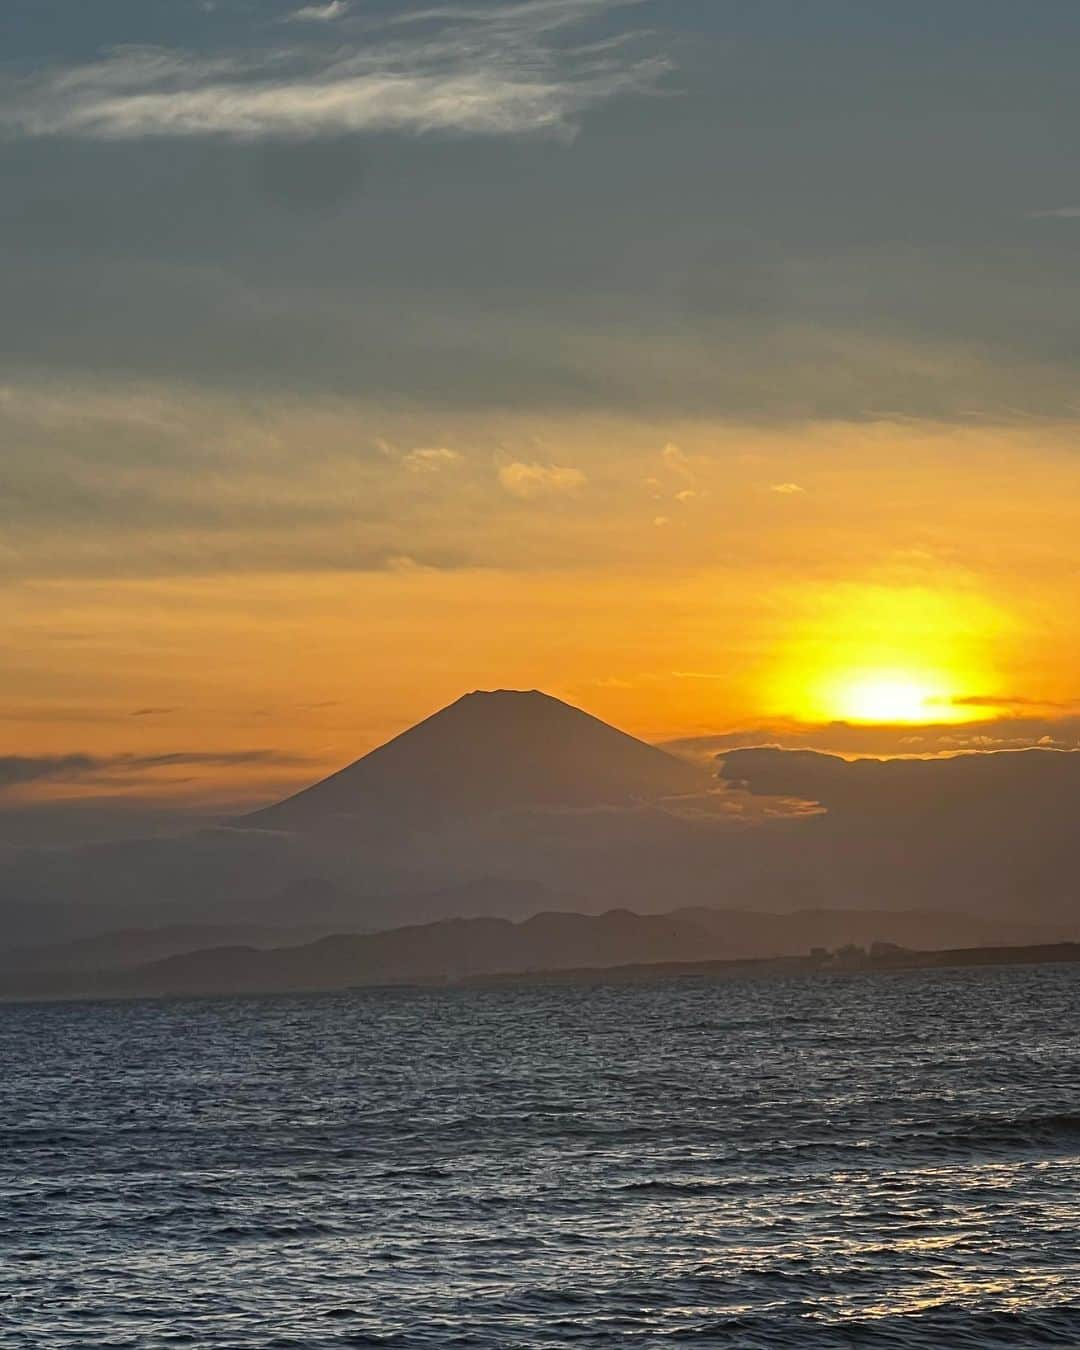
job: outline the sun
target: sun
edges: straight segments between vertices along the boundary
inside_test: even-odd
[[[833,688],[826,691],[825,698],[834,719],[851,722],[889,724],[926,722],[941,717],[949,708],[947,695],[941,694],[941,683],[918,676],[892,672],[874,673],[860,672],[838,678]]]
[[[804,723],[839,722],[886,725],[955,724],[986,717],[991,698],[999,688],[989,651],[999,622],[993,608],[973,594],[875,585],[840,585],[811,595],[804,610],[775,654],[775,663],[766,694],[768,710]]]

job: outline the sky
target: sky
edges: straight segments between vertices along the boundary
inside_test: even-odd
[[[640,735],[700,751],[757,740],[853,754],[916,754],[1080,743],[1080,547],[1074,506],[1080,492],[1080,89],[1074,77],[1080,10],[1064,0],[847,0],[558,0],[297,4],[295,0],[9,0],[0,10],[0,764],[0,816],[94,810],[99,803],[211,812],[271,798],[350,760],[472,687],[542,687]]]

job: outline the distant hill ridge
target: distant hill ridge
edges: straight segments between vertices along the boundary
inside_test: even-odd
[[[701,961],[805,957],[813,947],[882,941],[922,948],[952,948],[1056,941],[1067,934],[1042,927],[915,911],[879,912],[813,910],[781,915],[687,908],[660,914],[640,914],[624,909],[593,915],[549,911],[517,923],[494,917],[460,918],[363,934],[337,934],[299,945],[262,950],[250,945],[226,945],[183,953],[121,969],[44,968],[39,950],[37,968],[0,969],[0,998],[267,992],[340,989],[352,986],[457,981],[487,975]]]
[[[306,831],[349,829],[411,832],[518,808],[581,808],[626,805],[705,791],[712,779],[709,771],[637,739],[542,691],[499,690],[470,692],[333,775],[283,801],[244,818],[251,827]]]

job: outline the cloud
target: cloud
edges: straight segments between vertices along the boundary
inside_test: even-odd
[[[81,753],[41,756],[0,756],[0,791],[44,781],[59,782],[75,782],[106,779],[118,775],[140,775],[177,767],[222,768],[262,765],[292,766],[309,762],[303,758],[268,749],[235,751],[183,751],[144,755],[122,754],[104,756]]]
[[[954,697],[944,700],[929,700],[933,702],[945,702],[958,707],[1031,709],[1035,708],[1066,709],[1075,706],[1075,701],[1063,702],[1039,699],[1020,695],[970,695]]]
[[[462,457],[459,452],[446,447],[436,447],[432,448],[418,448],[406,454],[402,461],[412,472],[425,473],[432,473],[461,462]]]
[[[1078,925],[1075,895],[1075,804],[1080,786],[1080,753],[1038,749],[934,759],[847,760],[811,752],[761,748],[727,753],[721,767],[722,780],[755,796],[797,798],[824,807],[821,813],[782,831],[767,828],[757,833],[759,884],[767,884],[767,872],[790,886],[792,879],[831,904],[909,908],[916,906],[985,914],[1004,913],[1067,921],[1074,936]]]
[[[528,4],[503,4],[486,10],[450,8],[405,14],[378,27],[365,22],[351,48],[337,40],[347,20],[346,6],[337,1],[295,10],[292,20],[335,21],[335,41],[209,59],[181,49],[117,48],[103,59],[8,82],[0,103],[0,125],[25,136],[72,136],[110,142],[157,137],[293,138],[373,132],[494,136],[539,133],[572,135],[583,112],[620,94],[651,91],[669,64],[657,55],[633,56],[624,42],[573,44],[565,30],[619,7],[618,0],[534,0]]]
[[[812,751],[849,757],[865,756],[929,758],[951,756],[962,751],[990,752],[1033,748],[1080,749],[1080,714],[1054,717],[1014,716],[976,721],[959,725],[946,723],[917,726],[906,725],[884,726],[837,722],[825,724],[776,723],[671,741],[665,748],[695,758],[709,758],[747,749],[773,748],[791,751]]]
[[[683,478],[693,480],[694,474],[688,458],[681,448],[677,444],[668,442],[661,451],[661,457],[666,467]]]
[[[1030,218],[1054,218],[1067,219],[1080,218],[1080,206],[1067,206],[1063,207],[1029,212]]]
[[[572,493],[585,484],[587,478],[582,471],[572,467],[515,461],[500,467],[498,471],[498,479],[503,488],[513,496],[525,499],[546,495]]]
[[[331,3],[307,5],[296,10],[286,17],[287,22],[331,22],[344,17],[349,12],[349,6],[342,0],[330,0]]]
[[[420,566],[452,571],[475,564],[443,513],[433,521],[416,486],[443,471],[467,511],[470,478],[452,450],[438,444],[436,425],[427,435],[411,424],[407,437],[381,443],[368,411],[352,406],[264,402],[257,418],[233,400],[201,397],[182,387],[141,390],[44,382],[0,390],[0,442],[11,445],[0,502],[0,574],[6,581],[48,575],[162,576],[222,567],[247,572],[283,569],[394,572],[406,553]],[[489,482],[486,497],[496,500],[499,488]]]
[[[1013,752],[969,753],[946,759],[846,759],[813,751],[761,747],[732,751],[723,757],[720,772],[723,781],[739,784],[755,795],[782,795],[799,798],[859,816],[880,814],[930,819],[937,829],[942,824],[932,818],[940,812],[957,816],[983,813],[991,803],[1013,813],[1045,812],[1056,815],[1071,814],[1069,792],[1080,783],[1080,752],[1033,747]]]
[[[805,491],[799,484],[792,482],[782,482],[780,483],[771,485],[769,490],[776,494],[788,496],[801,494]]]

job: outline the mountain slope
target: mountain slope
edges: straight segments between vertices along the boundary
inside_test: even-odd
[[[102,971],[130,968],[168,958],[225,946],[243,945],[256,949],[275,949],[308,944],[327,934],[327,926],[312,923],[302,927],[273,927],[251,924],[217,925],[205,923],[118,930],[66,941],[22,946],[0,951],[0,971]]]
[[[537,691],[497,690],[471,692],[334,775],[284,801],[246,818],[246,824],[263,828],[316,831],[350,828],[379,838],[385,833],[434,829],[508,810],[533,808],[568,809],[626,805],[703,791],[709,784],[708,772],[628,735],[570,705]]]

